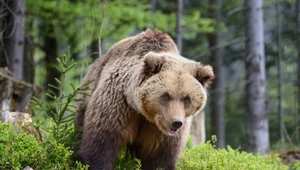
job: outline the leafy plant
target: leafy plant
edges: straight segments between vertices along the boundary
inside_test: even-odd
[[[46,142],[41,142],[36,139],[32,134],[28,134],[23,130],[18,128],[18,133],[15,128],[12,124],[5,124],[0,122],[0,169],[20,169],[24,168],[28,166],[34,169],[49,169],[53,170],[58,169],[75,169],[82,170],[87,169],[87,167],[78,162],[72,163],[71,156],[73,152],[68,148],[54,140],[49,140]]]
[[[87,84],[77,88],[70,84],[69,85],[72,90],[68,93],[65,92],[67,87],[66,76],[67,72],[71,70],[76,64],[70,57],[70,53],[57,58],[59,64],[57,68],[61,73],[61,79],[54,79],[58,82],[59,87],[48,85],[53,89],[59,90],[59,94],[57,96],[51,89],[45,94],[53,99],[54,103],[45,103],[34,97],[32,103],[35,109],[35,111],[38,115],[42,115],[45,117],[41,117],[35,122],[42,141],[38,141],[33,135],[27,134],[21,129],[16,132],[12,125],[0,124],[0,130],[1,134],[0,141],[0,169],[18,169],[26,167],[24,166],[29,166],[35,169],[87,169],[87,167],[78,162],[74,162],[72,158],[73,154],[78,142],[77,134],[74,130],[74,120],[75,106],[72,104],[77,101],[76,95],[84,93],[88,90],[88,82]]]
[[[262,156],[258,154],[254,155],[250,153],[244,152],[240,152],[239,150],[235,150],[228,146],[227,149],[216,149],[212,143],[215,141],[214,137],[212,142],[210,141],[204,144],[192,148],[185,151],[179,161],[177,167],[178,170],[183,170],[187,169],[192,170],[213,170],[217,169],[218,170],[237,169],[258,170],[274,169],[281,170],[288,170],[288,166],[282,164],[280,158],[276,156]]]
[[[135,156],[130,153],[127,149],[124,149],[119,153],[118,158],[115,164],[115,170],[140,170],[141,168],[141,161],[139,159],[135,158]]]
[[[297,161],[292,164],[292,169],[295,170],[300,170],[300,161]]]

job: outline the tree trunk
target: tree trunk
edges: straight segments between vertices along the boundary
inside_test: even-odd
[[[156,12],[157,4],[157,0],[151,0],[151,12],[154,14]],[[152,15],[152,24],[153,30],[156,26],[155,23],[156,17],[155,19],[155,15]]]
[[[4,117],[9,114],[10,108],[10,104],[13,91],[13,82],[8,79],[4,77],[5,76],[11,76],[11,72],[6,68],[1,68],[0,66],[0,118],[2,120],[4,120]],[[1,75],[5,75],[3,76],[1,76]]]
[[[178,49],[181,55],[182,51],[182,24],[181,19],[182,21],[183,4],[183,0],[177,0],[177,12],[176,33],[176,41]]]
[[[24,81],[31,84],[34,84],[35,72],[34,55],[34,49],[33,45],[28,38],[25,42],[25,48],[24,63],[23,68],[24,72],[23,75]]]
[[[0,63],[0,67],[8,67],[14,80],[23,80],[23,62],[24,58],[25,30],[25,0],[8,0],[1,2],[1,14],[3,14],[0,25],[1,31],[4,31],[1,36]],[[13,86],[5,86],[6,82],[11,82],[2,76],[3,85],[0,90],[5,91],[4,95],[0,101],[1,109],[4,110],[4,113],[13,110],[20,111],[24,111],[32,93],[32,91],[25,88],[19,87],[23,85],[14,84]],[[12,87],[17,90],[12,91]],[[6,96],[6,98],[3,97]]]
[[[298,51],[297,58],[297,99],[298,103],[297,107],[296,128],[296,141],[298,145],[300,142],[299,136],[300,130],[300,111],[300,76],[300,0],[297,0],[296,5],[296,40],[297,48],[296,48]]]
[[[5,52],[4,39],[3,35],[5,34],[1,33],[0,36],[0,67],[7,67],[8,65],[8,57]],[[6,7],[5,5],[4,7],[4,3],[7,3],[7,0],[1,3],[0,4],[0,9],[2,17],[0,20],[0,31],[5,31],[5,27],[7,19],[6,19],[9,13],[7,8]]]
[[[11,73],[8,69],[4,68],[0,68],[0,114],[3,113],[2,115],[9,112],[9,111],[13,111],[24,112],[26,106],[30,100],[31,97],[34,92],[35,96],[39,98],[42,90],[38,87],[23,81],[21,81],[12,77],[11,78]]]
[[[215,77],[212,85],[211,96],[211,119],[212,123],[211,124],[212,134],[217,135],[217,142],[216,144],[218,148],[225,148],[225,131],[224,108],[224,80],[223,61],[221,45],[221,33],[219,32],[221,19],[220,12],[221,12],[222,0],[210,0],[210,7],[211,9],[209,13],[211,19],[215,20],[216,23],[215,32],[208,35],[209,46],[210,50],[210,55],[211,63],[213,67],[216,79]]]
[[[98,41],[99,40],[94,40],[91,45],[92,54],[91,55],[92,61],[96,60],[99,56],[98,53],[99,46]]]
[[[191,136],[193,140],[193,146],[199,145],[200,144],[205,143],[206,138],[205,125],[205,112],[203,111],[201,111],[198,115],[194,116],[192,123],[191,134]]]
[[[58,57],[57,46],[57,41],[55,37],[54,29],[53,25],[50,24],[48,25],[49,29],[49,34],[45,35],[44,40],[44,48],[43,48],[45,52],[46,70],[47,70],[45,85],[45,89],[48,89],[49,87],[48,85],[50,84],[58,87],[59,85],[55,80],[55,78],[60,79],[60,72],[56,69],[55,64],[56,66],[57,62],[56,58]],[[55,89],[51,88],[51,89],[57,96],[59,93],[57,89]],[[46,99],[48,100],[52,100],[51,98],[47,97]]]
[[[246,33],[245,61],[246,71],[246,85],[247,107],[247,131],[248,151],[255,153],[259,152],[262,154],[267,154],[269,151],[269,127],[268,118],[266,110],[266,86],[265,63],[264,44],[263,11],[262,4],[263,4],[262,0],[245,0]]]
[[[6,19],[7,24],[7,30],[5,30],[5,35],[3,36],[7,37],[4,39],[5,49],[7,53],[9,70],[10,69],[14,78],[21,80],[23,77],[23,61],[24,49],[24,45],[25,17],[25,0],[10,0],[7,5],[11,10],[14,13],[10,13]]]
[[[282,39],[281,32],[282,34],[281,27],[281,22],[279,14],[280,14],[279,4],[278,0],[277,0],[276,4],[277,26],[277,37],[278,55],[278,64],[277,62],[278,70],[278,110],[279,128],[280,129],[279,131],[280,139],[281,149],[284,149],[285,147],[284,128],[283,112],[282,107],[282,67],[281,67],[283,51],[282,50]]]
[[[157,0],[151,0],[151,12],[154,13],[155,13],[156,9]]]

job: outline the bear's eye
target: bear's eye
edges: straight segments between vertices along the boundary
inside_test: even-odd
[[[171,100],[171,97],[169,93],[167,92],[165,93],[162,95],[161,94],[161,99],[165,101],[167,101]]]
[[[187,96],[183,98],[183,101],[185,105],[186,105],[191,103],[191,100],[189,96]]]

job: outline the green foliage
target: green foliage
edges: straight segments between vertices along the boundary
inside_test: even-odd
[[[71,159],[72,151],[68,148],[54,140],[51,140],[43,143],[37,140],[33,135],[25,133],[22,129],[16,130],[13,125],[9,124],[0,123],[0,169],[21,169],[27,166],[29,166],[34,169],[53,169],[51,170],[60,169],[75,169],[82,170],[88,167],[76,162],[75,166]]]
[[[123,149],[119,154],[118,159],[115,164],[115,170],[140,170],[141,168],[141,164],[140,160],[134,157],[127,149]]]
[[[216,169],[221,170],[236,169],[259,170],[273,169],[282,170],[288,170],[288,167],[282,164],[280,158],[276,156],[262,156],[258,154],[255,155],[248,153],[235,150],[228,146],[227,149],[216,149],[210,142],[206,143],[198,146],[187,150],[184,152],[177,166],[177,170],[183,170],[187,169],[192,170],[214,170]]]
[[[75,109],[74,102],[76,102],[76,95],[85,93],[88,89],[88,84],[84,85],[80,87],[75,87],[71,84],[69,85],[72,89],[70,93],[66,93],[65,89],[67,85],[66,80],[65,82],[67,72],[71,70],[76,64],[70,57],[70,53],[66,54],[68,55],[63,55],[57,59],[59,64],[56,68],[61,72],[61,76],[60,80],[58,79],[54,79],[59,83],[59,87],[54,86],[49,84],[50,87],[59,91],[59,93],[57,96],[50,88],[46,95],[53,99],[54,103],[45,103],[35,98],[33,100],[34,107],[36,111],[40,114],[44,114],[46,118],[42,119],[39,119],[39,123],[41,127],[40,129],[44,130],[42,136],[45,136],[47,138],[53,138],[58,142],[62,143],[73,148],[76,147],[77,143],[76,137],[77,135],[74,131],[74,117]]]
[[[71,45],[74,53],[78,53],[93,42],[98,39],[100,26],[102,21],[103,10],[106,8],[101,38],[105,40],[119,40],[124,38],[138,30],[143,30],[146,28],[157,28],[169,33],[173,36],[175,36],[176,24],[176,16],[175,11],[171,13],[165,13],[159,10],[154,13],[151,12],[151,7],[149,1],[123,0],[118,0],[108,1],[105,8],[102,1],[91,0],[83,2],[79,1],[59,0],[61,1],[45,0],[42,1],[28,0],[26,2],[27,10],[26,21],[27,33],[37,44],[41,44],[40,34],[55,37],[58,32],[60,36],[56,38],[60,41],[61,45]],[[183,37],[190,39],[194,38],[198,32],[210,32],[214,29],[211,20],[207,19],[201,17],[199,10],[196,10],[183,15]],[[107,42],[109,47],[112,42]],[[55,32],[53,32],[53,27],[55,28]],[[37,30],[43,30],[40,32]]]
[[[191,136],[189,136],[185,147],[186,150],[191,149],[193,146],[193,140]]]
[[[292,169],[295,170],[300,170],[300,161],[297,161],[292,164]]]
[[[62,56],[57,59],[59,64],[57,68],[61,73],[61,78],[56,80],[60,87],[49,85],[52,89],[56,89],[60,92],[57,96],[51,89],[45,94],[54,99],[54,103],[45,103],[37,99],[33,99],[33,104],[35,111],[39,115],[43,115],[43,117],[39,117],[36,122],[39,132],[41,135],[41,141],[39,141],[32,135],[27,134],[21,130],[17,134],[12,126],[13,125],[1,124],[0,129],[1,134],[0,141],[0,169],[18,169],[26,167],[24,166],[29,166],[35,169],[87,169],[87,166],[81,164],[81,163],[72,161],[73,152],[77,146],[77,133],[74,132],[74,119],[75,107],[73,104],[77,101],[75,97],[77,94],[84,93],[88,90],[87,84],[76,89],[71,83],[69,86],[72,90],[68,93],[65,92],[67,87],[67,82],[65,81],[67,72],[74,68],[75,62],[70,59],[70,53]]]

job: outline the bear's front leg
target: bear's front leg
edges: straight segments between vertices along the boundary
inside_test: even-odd
[[[141,153],[141,157],[142,169],[145,170],[156,170],[157,168],[165,170],[175,170],[176,168],[176,164],[182,149],[181,146],[181,142],[180,137],[166,137],[166,138],[163,142],[158,149],[148,156],[143,156],[142,154],[144,153]]]
[[[90,170],[113,170],[115,161],[121,148],[120,137],[120,135],[113,133],[109,131],[100,131],[98,132],[88,132],[84,133],[84,134],[79,152],[79,156],[81,160],[84,164],[88,164]]]

